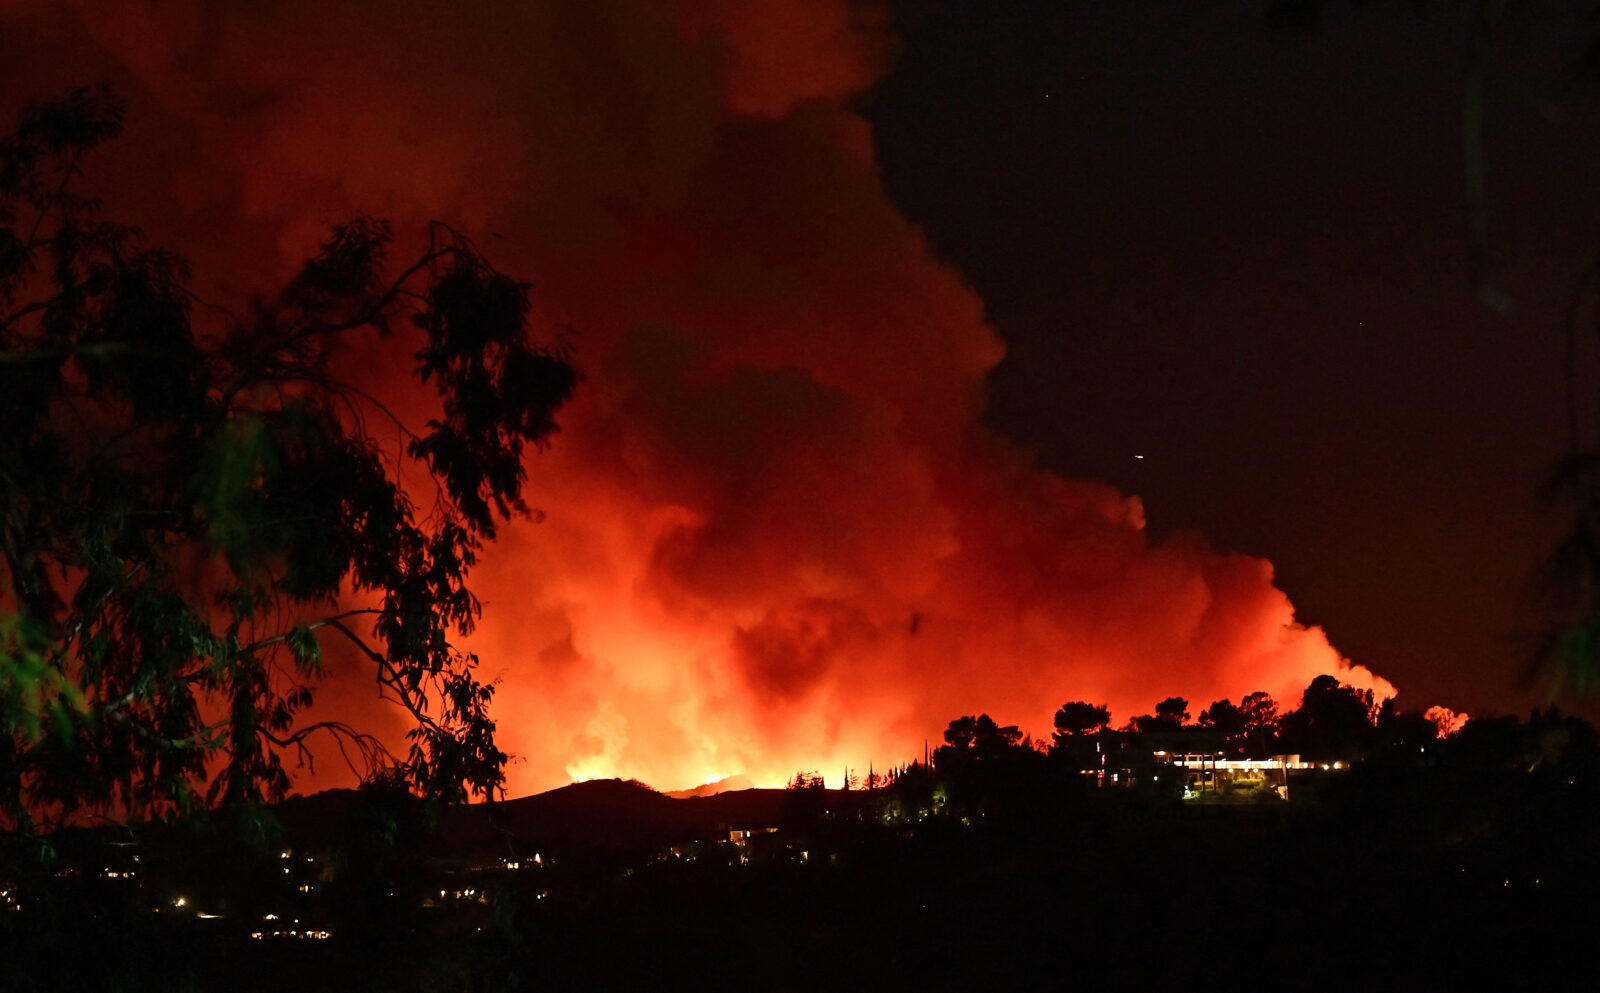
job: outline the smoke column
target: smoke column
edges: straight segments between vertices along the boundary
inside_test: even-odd
[[[769,785],[800,769],[837,770],[909,759],[954,716],[982,711],[1042,736],[1063,701],[1107,702],[1118,723],[1175,694],[1195,705],[1266,689],[1288,708],[1320,672],[1391,695],[1387,682],[1342,659],[1319,630],[1300,627],[1266,560],[1211,552],[1194,536],[1151,543],[1138,497],[1040,472],[1026,453],[981,425],[987,375],[1004,345],[960,274],[940,264],[882,191],[870,130],[849,104],[892,60],[891,27],[876,8],[837,0],[779,2],[212,2],[0,0],[0,82],[18,103],[107,77],[130,102],[129,136],[90,164],[90,185],[107,196],[107,211],[194,258],[203,293],[221,301],[278,284],[335,221],[363,212],[391,218],[407,253],[429,217],[451,222],[479,242],[502,269],[531,279],[541,328],[573,327],[586,382],[553,446],[530,464],[531,495],[546,519],[508,527],[474,574],[486,617],[468,644],[501,681],[496,708],[514,796],[587,776],[632,776],[668,789],[740,772]],[[353,673],[326,689],[323,706],[381,711],[368,681]],[[373,368],[403,370],[405,356],[374,355]]]

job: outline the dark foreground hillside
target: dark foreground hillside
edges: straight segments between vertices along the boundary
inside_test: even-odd
[[[314,941],[249,937],[270,895],[234,899],[217,918],[142,913],[111,880],[83,880],[6,917],[5,989],[386,990],[898,990],[1145,989],[1311,990],[1562,989],[1589,986],[1592,919],[1600,876],[1600,822],[1591,786],[1512,769],[1466,775],[1448,770],[1365,768],[1302,791],[1296,802],[1202,805],[1114,790],[1063,793],[1023,805],[919,817],[886,795],[770,790],[678,801],[626,784],[589,784],[504,806],[489,825],[484,811],[453,811],[421,825],[390,819],[383,844],[354,839],[352,824],[372,815],[353,794],[283,810],[292,855],[262,853],[263,866],[313,888],[296,910],[330,935]],[[141,866],[233,866],[242,890],[254,885],[239,859],[190,844],[181,858],[147,844]],[[536,868],[514,846],[542,833]],[[728,831],[775,826],[732,843]],[[484,861],[497,845],[511,854]]]

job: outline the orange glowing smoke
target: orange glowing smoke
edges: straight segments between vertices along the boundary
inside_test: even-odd
[[[475,235],[504,268],[533,276],[540,320],[575,327],[587,383],[552,450],[535,458],[532,495],[548,519],[508,529],[476,573],[488,612],[470,643],[502,683],[496,706],[514,795],[588,776],[632,776],[669,789],[737,773],[774,785],[802,767],[829,775],[909,759],[955,715],[984,712],[1040,735],[1066,699],[1106,702],[1119,722],[1174,694],[1198,704],[1266,689],[1287,709],[1318,673],[1390,696],[1392,686],[1342,659],[1319,630],[1299,627],[1265,560],[1212,553],[1193,537],[1150,544],[1138,498],[1038,471],[1024,453],[980,425],[987,375],[1004,351],[978,300],[885,198],[867,125],[845,103],[887,63],[883,20],[844,0],[759,4],[634,2],[515,4],[144,2],[62,4],[0,0],[0,64],[10,93],[52,94],[71,82],[110,76],[133,104],[129,148],[95,174],[110,184],[110,210],[195,256],[216,297],[265,284],[314,247],[326,223],[359,211],[390,216],[401,230],[438,216]],[[370,706],[370,681],[355,676],[329,689],[328,707]]]

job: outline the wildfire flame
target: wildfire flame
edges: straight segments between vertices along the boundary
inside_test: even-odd
[[[1441,706],[1434,706],[1425,711],[1424,717],[1438,728],[1438,737],[1445,738],[1461,730],[1471,717],[1465,713],[1458,713],[1448,708]]]

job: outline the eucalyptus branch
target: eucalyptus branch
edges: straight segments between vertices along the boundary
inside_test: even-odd
[[[286,337],[284,342],[290,345],[313,338],[343,333],[375,323],[405,291],[405,285],[418,273],[431,269],[432,265],[440,259],[463,254],[464,250],[456,245],[436,246],[430,230],[430,247],[417,261],[408,267],[390,283],[387,289],[356,316],[344,321],[327,324],[315,324],[306,326]]]
[[[302,625],[309,630],[315,631],[324,627],[333,626],[344,627],[339,622],[354,616],[368,615],[380,613],[377,608],[356,608]],[[234,653],[235,657],[251,655],[262,649],[286,642],[295,632],[291,629],[272,636],[260,639],[248,645],[243,646]]]
[[[81,175],[79,164],[81,154],[75,151],[66,161],[62,169],[61,178],[49,200],[53,202],[59,201],[66,191],[73,177]],[[44,222],[52,213],[49,208],[43,206],[38,199],[31,198],[39,211],[31,228],[23,250],[25,256],[31,258],[33,252],[38,247],[37,236]]]
[[[425,713],[425,705],[413,699],[414,694],[401,685],[394,674],[392,665],[387,659],[375,650],[362,638],[341,621],[331,621],[329,626],[342,633],[377,666],[379,685],[387,685],[396,692],[399,703],[421,724],[439,731],[439,725]]]
[[[334,741],[350,770],[358,776],[369,774],[384,764],[395,765],[398,761],[376,736],[359,731],[344,722],[336,721],[319,721],[301,728],[290,734],[281,737],[263,728],[256,729],[258,735],[279,748],[296,748],[297,760],[314,772],[314,754],[304,745],[307,738],[319,731],[326,731]],[[351,759],[346,747],[347,742],[357,748],[362,757],[365,769],[358,768]]]
[[[35,301],[28,304],[0,320],[0,331],[8,330],[21,319],[29,314],[45,310],[54,302],[56,298],[48,300]],[[8,362],[13,361],[12,357],[8,355],[3,358]]]
[[[134,701],[137,695],[137,691],[131,690],[117,699],[99,708],[98,712],[101,716],[116,720],[121,709]]]
[[[101,609],[114,593],[123,588],[140,572],[145,568],[146,562],[140,561],[132,564],[125,572],[120,582],[114,585],[109,584],[97,599],[91,609],[79,612],[78,618],[67,630],[52,658],[52,663],[64,669],[65,654],[71,650],[71,645],[81,637],[86,627],[100,616]]]
[[[306,376],[304,380],[323,387],[343,399],[354,416],[360,417],[359,409],[345,394],[351,394],[371,405],[386,417],[404,437],[410,440],[418,440],[419,436],[396,414],[386,405],[368,392],[351,384],[328,377],[318,377]]]
[[[166,738],[156,733],[128,715],[119,711],[106,711],[103,716],[116,723],[129,727],[135,734],[164,748],[175,750],[187,749],[199,743],[208,750],[217,742],[218,733],[226,730],[231,723],[226,720],[218,721],[201,728],[192,734],[179,738]]]

